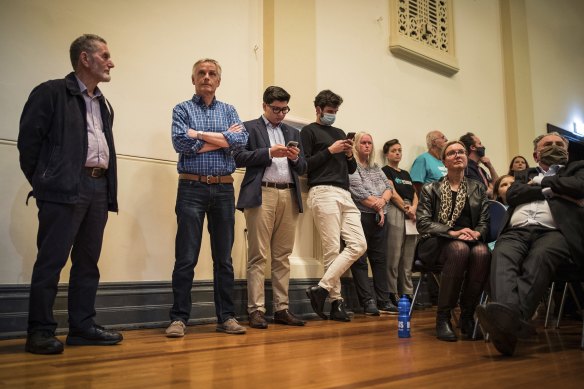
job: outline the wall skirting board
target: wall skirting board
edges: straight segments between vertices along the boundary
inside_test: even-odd
[[[160,328],[169,325],[169,310],[173,302],[171,282],[103,283],[99,285],[96,301],[96,323],[115,329]],[[0,285],[0,339],[26,336],[28,309],[29,285]],[[190,324],[199,324],[212,323],[216,321],[213,297],[213,281],[194,281],[192,291],[192,308]],[[306,319],[316,318],[305,292],[306,288],[317,284],[317,279],[291,279],[289,288],[290,310],[299,316]],[[57,335],[68,332],[67,317],[67,284],[60,284],[54,307],[55,318],[58,323]],[[235,280],[234,299],[236,315],[243,321],[247,320],[247,297],[246,280]],[[357,300],[355,289],[351,278],[344,278],[342,282],[343,294],[346,298],[347,306],[356,312],[363,311]],[[272,294],[271,283],[266,281],[267,317],[273,314],[271,304]],[[325,310],[331,305],[327,304]]]

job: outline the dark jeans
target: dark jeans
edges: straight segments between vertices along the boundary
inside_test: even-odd
[[[99,270],[97,265],[102,247],[104,229],[108,218],[107,189],[107,178],[92,178],[84,175],[80,180],[79,201],[75,204],[64,204],[37,200],[39,225],[37,239],[38,253],[32,274],[29,304],[28,333],[38,330],[49,330],[54,332],[57,326],[52,312],[61,270],[65,265],[70,253],[72,263],[70,274],[68,294],[69,329],[86,329],[94,325],[95,309],[95,298],[100,276]]]
[[[178,224],[175,247],[175,264],[172,276],[174,302],[170,312],[171,321],[180,320],[187,324],[191,310],[191,290],[194,277],[194,269],[198,261],[202,238],[204,217],[207,216],[207,225],[210,238],[213,264],[214,297],[216,314],[218,322],[222,323],[228,319],[235,316],[233,300],[234,277],[231,254],[234,239],[235,205],[233,184],[208,184],[187,180],[180,180],[179,183],[175,210]]]
[[[385,253],[386,239],[386,230],[387,222],[383,227],[379,227],[374,219],[376,214],[370,213],[361,213],[361,221],[367,244],[367,252],[352,264],[351,270],[359,301],[362,305],[370,299],[374,299],[381,303],[387,302],[389,295],[389,285],[386,267],[386,257]],[[368,258],[372,270],[375,298],[372,293],[369,282],[367,260]]]
[[[560,231],[536,226],[525,227],[508,229],[498,237],[492,256],[491,271],[491,293],[494,301],[508,304],[519,309],[524,319],[529,321],[550,284],[558,266],[571,263],[569,248],[566,240]]]

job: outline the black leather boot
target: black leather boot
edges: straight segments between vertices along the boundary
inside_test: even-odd
[[[446,276],[442,273],[438,298],[436,322],[436,335],[439,340],[448,341],[457,341],[458,338],[452,327],[451,320],[451,312],[456,306],[463,279],[459,277]]]
[[[332,320],[346,322],[350,322],[351,320],[345,309],[345,305],[343,299],[333,300],[330,315],[330,319]]]
[[[461,333],[466,340],[479,340],[483,339],[480,327],[477,327],[475,338],[473,339],[473,334],[475,326],[475,321],[474,316],[476,308],[480,299],[480,296],[483,290],[483,284],[476,282],[470,282],[466,280],[460,300],[461,314],[460,325]]]
[[[461,313],[460,326],[462,336],[463,334],[463,339],[470,340],[482,340],[483,336],[481,331],[480,326],[477,326],[475,337],[473,339],[473,334],[475,326],[474,313],[473,309],[472,313],[463,310]]]
[[[458,340],[458,338],[452,327],[451,320],[451,315],[450,311],[438,311],[436,318],[436,335],[439,340],[447,341],[451,341],[453,342]]]

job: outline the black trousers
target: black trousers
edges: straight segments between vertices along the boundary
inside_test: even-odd
[[[498,237],[492,256],[491,269],[491,293],[494,301],[511,305],[519,310],[523,318],[527,320],[531,318],[552,280],[558,266],[571,262],[568,244],[564,237],[559,231],[537,226],[524,227],[509,229]]]
[[[351,265],[351,270],[359,301],[362,306],[368,300],[373,299],[382,303],[387,301],[389,297],[389,284],[386,266],[386,257],[385,253],[386,239],[386,222],[382,228],[378,226],[373,213],[361,213],[361,220],[367,244],[367,252]],[[373,277],[374,295],[371,291],[369,281],[367,259],[369,259]]]
[[[37,330],[55,330],[57,325],[52,312],[61,271],[65,265],[70,253],[72,263],[69,282],[68,297],[69,329],[86,329],[94,324],[95,308],[95,298],[100,275],[97,265],[101,250],[104,230],[108,216],[107,181],[105,177],[95,178],[83,175],[80,182],[79,201],[75,204],[64,204],[37,200],[39,225],[37,240],[38,252],[32,275],[29,303],[28,332],[31,333]]]

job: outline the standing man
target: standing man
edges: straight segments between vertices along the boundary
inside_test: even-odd
[[[191,78],[196,92],[192,99],[176,105],[173,111],[172,136],[173,145],[179,156],[177,168],[179,176],[176,211],[178,225],[175,246],[175,264],[172,276],[174,302],[170,312],[171,323],[166,332],[168,337],[183,337],[191,310],[191,291],[195,267],[198,261],[201,244],[204,219],[207,215],[213,263],[214,298],[217,321],[216,331],[232,334],[245,334],[245,328],[239,325],[235,317],[233,298],[234,276],[231,254],[234,239],[235,205],[232,173],[235,169],[235,162],[232,156],[233,150],[245,146],[248,136],[233,106],[216,100],[215,93],[221,82],[221,68],[218,62],[212,59],[201,59],[194,64]]]
[[[498,175],[489,158],[485,156],[485,152],[486,148],[482,145],[481,141],[477,136],[470,132],[467,133],[458,139],[465,145],[468,157],[468,164],[465,170],[465,175],[467,178],[475,180],[483,184],[486,190],[488,198],[491,198],[493,190],[493,182],[498,179]],[[489,174],[478,164],[481,163],[489,170]]]
[[[113,345],[123,340],[121,333],[108,330],[95,324],[95,299],[100,276],[98,266],[108,211],[118,212],[116,160],[112,129],[114,111],[97,86],[100,82],[110,82],[110,70],[114,67],[106,41],[97,35],[86,34],[74,40],[70,47],[70,58],[74,71],[62,79],[48,81],[36,87],[31,93],[22,113],[18,141],[21,168],[32,187],[31,195],[37,199],[39,226],[37,240],[38,252],[32,275],[30,295],[26,351],[39,354],[55,354],[63,352],[63,344],[54,336],[57,325],[52,312],[61,271],[70,255],[72,262],[68,292],[69,333],[65,342],[69,345]]]
[[[447,170],[441,160],[440,157],[442,149],[448,140],[442,132],[437,130],[431,131],[426,135],[426,142],[428,151],[418,156],[413,162],[410,173],[417,193],[419,194],[421,188],[424,184],[436,181],[446,175]]]
[[[533,154],[538,166],[523,171],[516,175],[515,181],[507,191],[508,212],[505,226],[498,238],[492,255],[491,270],[491,285],[492,303],[476,308],[480,323],[490,335],[494,345],[500,353],[512,356],[518,339],[534,333],[529,321],[550,284],[557,268],[562,265],[573,263],[584,266],[584,247],[581,240],[584,235],[584,161],[575,161],[568,164],[568,142],[556,132],[535,137]]]
[[[316,121],[304,127],[301,132],[302,145],[308,164],[308,179],[309,193],[307,202],[313,213],[314,222],[321,236],[324,261],[325,274],[317,286],[309,287],[306,292],[311,301],[312,308],[323,319],[327,318],[323,312],[325,300],[328,296],[332,302],[330,319],[340,321],[350,321],[341,294],[341,276],[366,251],[366,242],[361,222],[361,214],[352,199],[349,189],[349,174],[356,172],[357,166],[352,150],[353,141],[347,138],[342,130],[333,126],[339,107],[343,101],[341,97],[329,90],[323,90],[315,97]],[[341,246],[341,238],[344,242],[344,247]]]
[[[289,311],[289,302],[288,291],[290,271],[289,257],[294,247],[296,223],[299,215],[303,210],[301,192],[298,176],[305,173],[307,165],[299,146],[300,138],[299,131],[281,122],[290,110],[288,106],[290,95],[282,88],[270,85],[263,94],[263,114],[260,118],[243,123],[249,134],[246,148],[235,151],[234,156],[237,166],[246,168],[236,208],[244,211],[247,227],[248,251],[247,276],[248,294],[248,310],[250,327],[264,329],[268,327],[265,315],[264,270],[268,257],[271,257],[271,265],[274,313],[274,322],[289,325],[302,326],[306,323]]]

